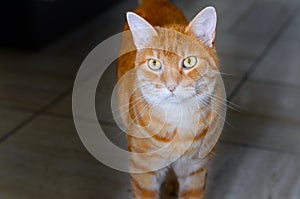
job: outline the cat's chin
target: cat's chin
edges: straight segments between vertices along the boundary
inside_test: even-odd
[[[173,94],[168,95],[165,99],[166,103],[177,104],[181,104],[181,99],[175,95]]]

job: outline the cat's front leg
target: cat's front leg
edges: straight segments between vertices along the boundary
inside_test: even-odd
[[[179,199],[204,199],[205,195],[206,182],[207,178],[207,168],[200,164],[196,167],[191,163],[186,162],[185,164],[180,164],[175,167],[174,170],[178,178],[179,188]],[[193,165],[192,167],[190,166]]]
[[[179,198],[182,199],[204,199],[205,194],[206,180],[207,176],[207,172],[205,169],[201,168],[198,168],[200,169],[192,173],[187,176],[181,177],[179,179],[180,188],[179,193]]]
[[[136,199],[158,199],[160,194],[159,192],[160,190],[161,185],[165,177],[166,173],[168,169],[167,168],[159,169],[161,170],[156,170],[151,168],[151,159],[146,159],[148,158],[142,159],[135,157],[137,156],[132,156],[130,160],[130,170],[132,171],[136,171],[137,172],[131,172],[130,177],[132,188],[133,198]]]
[[[155,172],[151,172],[135,174],[131,174],[130,176],[132,188],[133,198],[136,199],[158,199],[159,197],[159,191],[163,176],[157,171]]]

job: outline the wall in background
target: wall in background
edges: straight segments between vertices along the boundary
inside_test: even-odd
[[[88,0],[18,0],[9,1],[8,0],[0,2],[0,25],[1,29],[0,34],[0,45],[12,46],[30,49],[36,49],[46,44],[50,41],[67,32],[95,16],[101,14],[102,11],[117,2],[114,0],[110,1]]]

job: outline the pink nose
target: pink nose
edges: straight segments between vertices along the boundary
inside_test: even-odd
[[[168,85],[167,86],[168,90],[171,92],[173,92],[176,88],[176,84],[170,84]]]

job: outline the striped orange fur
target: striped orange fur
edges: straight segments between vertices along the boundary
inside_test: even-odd
[[[220,100],[216,105],[217,109],[212,108],[211,94],[218,96],[221,92],[217,83],[217,78],[215,74],[219,74],[218,60],[214,46],[216,18],[214,9],[210,7],[203,10],[189,24],[182,12],[167,0],[143,0],[138,8],[132,13],[127,14],[127,22],[123,31],[131,30],[130,36],[124,36],[122,42],[122,49],[128,49],[133,46],[135,50],[120,56],[117,69],[118,89],[118,101],[123,122],[127,130],[128,150],[133,153],[130,160],[131,178],[133,198],[144,198],[155,199],[159,197],[160,187],[169,169],[173,170],[178,179],[179,188],[178,192],[179,198],[204,198],[207,173],[207,165],[219,135],[212,127],[219,126],[217,121],[219,109],[223,105]],[[161,168],[157,165],[166,165]]]

